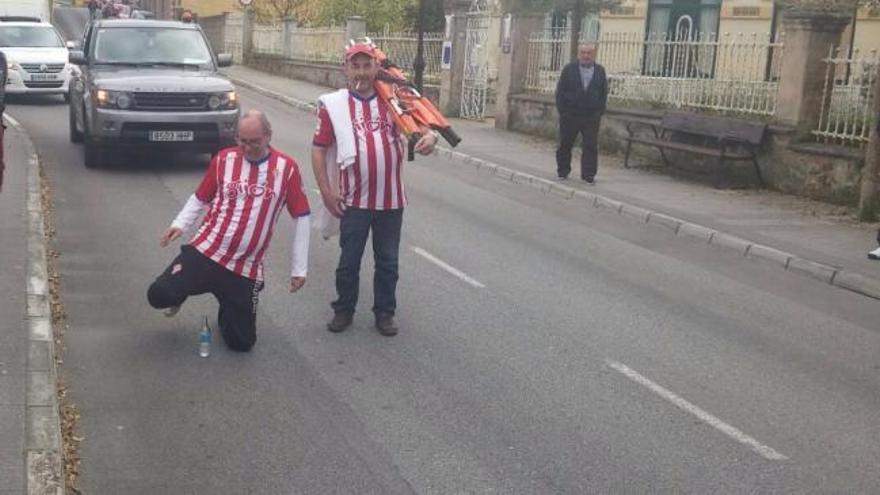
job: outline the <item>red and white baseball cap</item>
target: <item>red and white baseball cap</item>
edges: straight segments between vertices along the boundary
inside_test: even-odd
[[[372,43],[368,42],[357,42],[351,44],[346,48],[345,53],[345,60],[348,61],[354,56],[358,54],[365,54],[375,59],[376,55],[374,47]]]

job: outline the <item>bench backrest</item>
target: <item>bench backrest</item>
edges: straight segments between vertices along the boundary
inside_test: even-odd
[[[681,112],[667,112],[662,119],[662,127],[666,130],[701,136],[717,138],[729,138],[749,143],[756,146],[761,144],[765,135],[767,124],[761,122]]]

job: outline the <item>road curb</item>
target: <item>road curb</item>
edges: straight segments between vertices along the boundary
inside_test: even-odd
[[[57,398],[57,372],[54,356],[54,338],[52,330],[45,233],[44,228],[44,213],[41,200],[40,163],[35,147],[22,125],[13,118],[6,116],[7,121],[23,135],[28,156],[27,195],[28,229],[27,240],[27,285],[28,355],[26,363],[25,438],[24,464],[28,494],[64,494],[63,457],[61,428]]]
[[[472,167],[478,172],[518,184],[537,189],[546,194],[582,201],[595,208],[602,208],[637,222],[658,225],[669,229],[672,234],[698,243],[718,246],[738,253],[744,257],[755,261],[768,262],[787,271],[804,275],[812,279],[872,298],[880,299],[880,280],[804,258],[780,250],[659,212],[633,205],[598,194],[571,187],[466,154],[443,147],[438,147],[436,154],[453,162]],[[311,112],[316,108],[314,104],[275,92],[240,78],[226,74],[234,83],[268,97],[281,101],[301,110]]]

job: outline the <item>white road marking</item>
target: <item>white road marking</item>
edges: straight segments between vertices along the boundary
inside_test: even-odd
[[[612,360],[606,360],[608,365],[628,378],[642,385],[683,410],[691,414],[733,439],[748,446],[757,453],[767,459],[776,461],[789,459],[786,456],[767,446],[762,444],[752,437],[739,430],[661,386],[655,383],[623,364]]]
[[[418,247],[412,247],[413,251],[423,257],[465,282],[477,288],[485,288],[485,285],[461,271],[455,268],[423,249]]]

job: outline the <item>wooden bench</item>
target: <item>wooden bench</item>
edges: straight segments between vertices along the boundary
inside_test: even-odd
[[[754,165],[758,181],[762,186],[764,183],[757,160],[757,154],[766,134],[767,124],[760,122],[681,112],[666,112],[659,123],[655,120],[638,117],[620,117],[625,122],[628,135],[624,166],[628,168],[632,144],[636,143],[656,147],[660,152],[665,164],[671,165],[664,150],[676,150],[716,158],[717,167],[714,183],[715,187],[720,187],[724,161],[751,160]],[[649,127],[654,135],[640,136],[635,133],[636,127]]]

